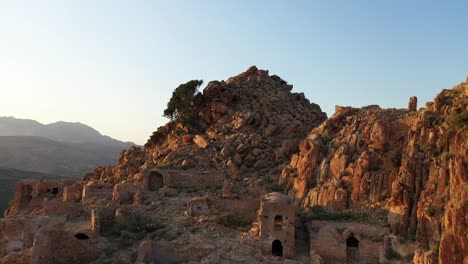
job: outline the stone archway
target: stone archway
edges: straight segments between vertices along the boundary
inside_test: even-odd
[[[156,191],[162,188],[163,186],[163,177],[160,173],[153,171],[155,172],[151,172],[148,176],[148,189],[152,191]]]
[[[272,244],[272,255],[274,256],[278,256],[282,257],[283,255],[283,248],[282,244],[280,240],[274,240]]]
[[[351,233],[349,237],[346,240],[346,257],[347,263],[359,263],[359,241],[354,235],[354,233]]]

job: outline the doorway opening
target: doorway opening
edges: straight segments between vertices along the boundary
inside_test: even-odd
[[[273,256],[277,256],[282,257],[283,255],[283,247],[281,241],[277,240],[274,240],[272,244],[272,254]]]
[[[160,173],[156,172],[151,172],[148,176],[148,189],[152,191],[156,191],[162,188],[163,186],[163,177]]]
[[[354,233],[351,233],[349,237],[347,238],[346,243],[346,257],[347,263],[359,263],[359,240],[354,237]]]

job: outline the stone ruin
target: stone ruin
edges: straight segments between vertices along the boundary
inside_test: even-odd
[[[292,200],[284,194],[277,192],[273,192],[263,196],[260,203],[260,209],[258,214],[259,222],[260,222],[259,231],[260,240],[269,246],[271,254],[274,256],[289,258],[294,258],[296,254],[295,225],[296,210]]]

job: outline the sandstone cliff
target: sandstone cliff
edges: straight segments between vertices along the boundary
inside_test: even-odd
[[[331,211],[357,210],[361,208],[378,207],[388,210],[388,223],[394,233],[416,241],[419,248],[414,257],[414,263],[464,263],[468,258],[467,218],[468,210],[468,83],[464,82],[450,90],[444,90],[422,109],[416,112],[416,98],[411,98],[409,110],[393,109],[382,109],[377,106],[370,106],[359,109],[348,107],[336,107],[336,113],[329,119],[310,133],[299,145],[300,151],[292,157],[290,164],[283,169],[280,182],[290,196],[295,198],[305,212],[316,206],[322,206]]]

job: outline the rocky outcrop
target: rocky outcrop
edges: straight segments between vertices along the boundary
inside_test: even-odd
[[[468,83],[463,83],[450,90],[445,90],[435,97],[434,103],[428,103],[425,109],[417,111],[417,98],[411,97],[408,110],[382,109],[377,106],[370,106],[359,109],[348,107],[336,107],[336,113],[320,126],[312,130],[308,137],[301,141],[299,153],[293,155],[290,164],[283,169],[280,183],[305,211],[315,206],[322,206],[331,211],[351,210],[362,207],[376,206],[388,210],[388,221],[393,233],[416,241],[419,247],[414,259],[415,263],[460,263],[468,259],[467,227],[468,201],[467,182],[468,178]]]
[[[411,96],[408,105],[408,110],[411,111],[417,111],[417,97],[415,96]]]

